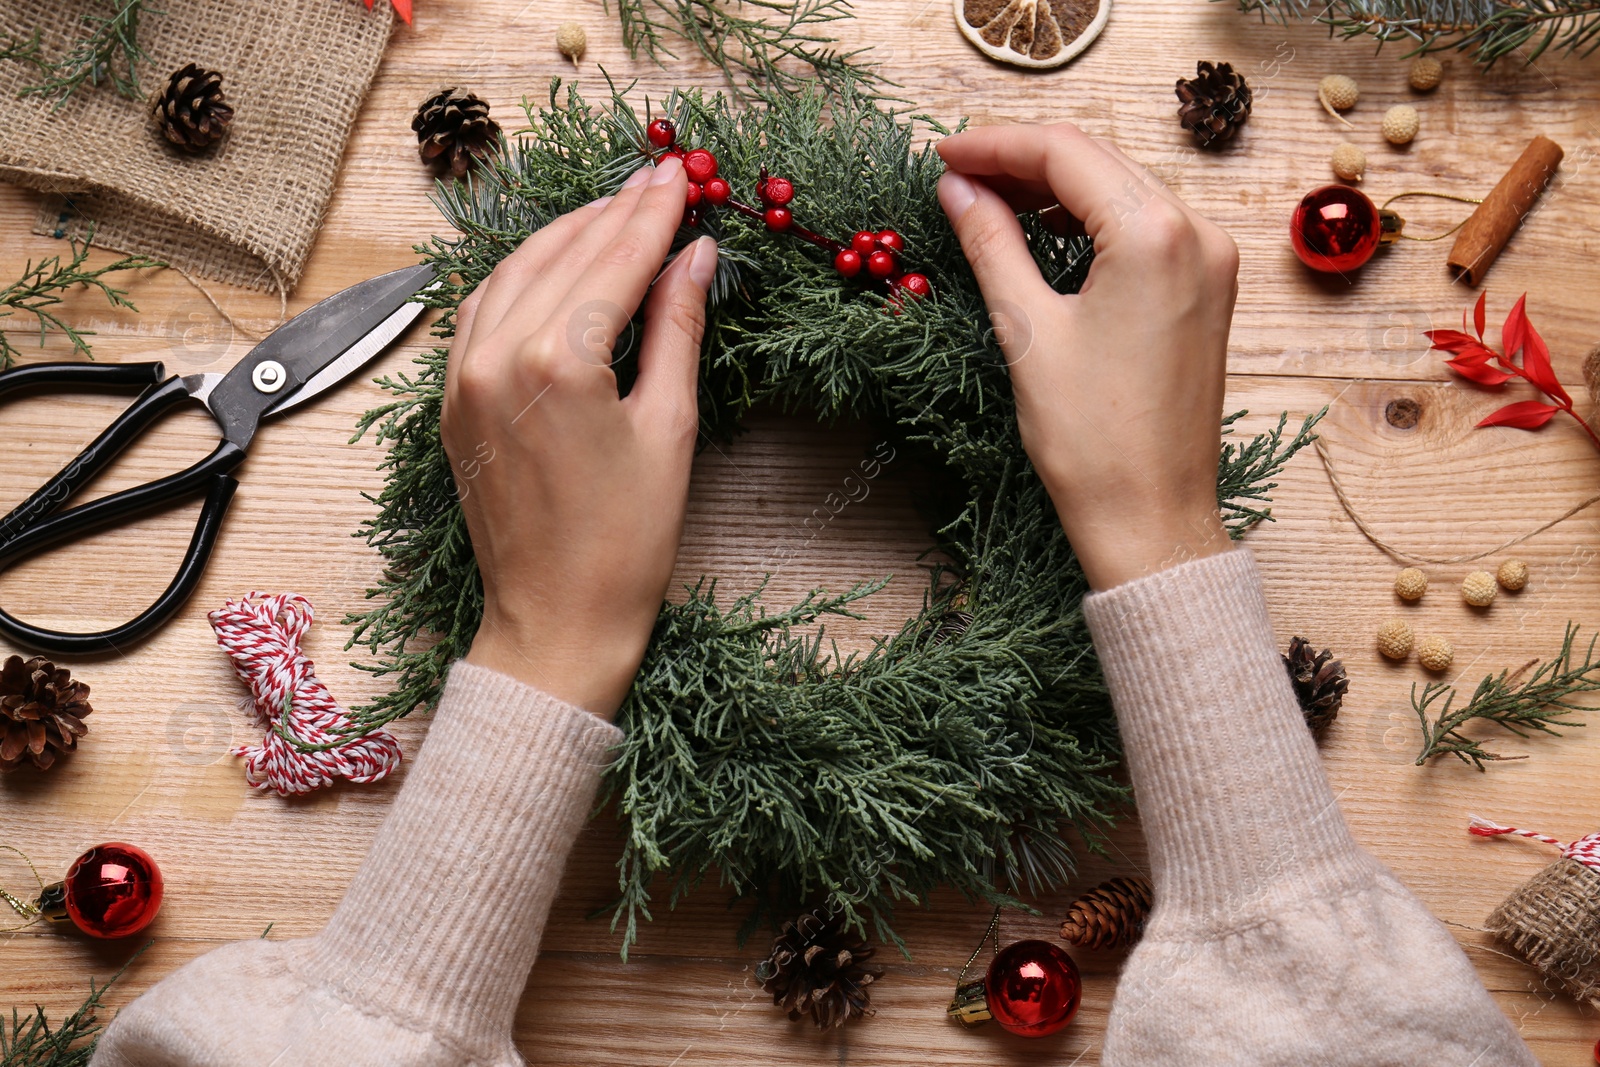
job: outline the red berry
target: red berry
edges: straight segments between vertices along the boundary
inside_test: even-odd
[[[774,232],[783,232],[789,229],[792,224],[792,213],[790,209],[783,207],[773,207],[767,209],[764,214],[764,220],[768,229]]]
[[[760,189],[760,197],[767,206],[785,206],[793,200],[794,194],[794,187],[792,182],[788,179],[780,177],[769,177]]]
[[[726,204],[731,198],[732,191],[729,183],[721,178],[713,178],[703,184],[704,198],[711,204],[720,206]]]
[[[704,183],[717,175],[718,161],[710,151],[705,149],[694,149],[685,154],[683,158],[684,168],[689,180],[699,183]]]
[[[662,154],[662,160],[668,156],[676,157],[681,161],[684,157],[685,153],[680,147],[673,146],[665,149]]]
[[[893,255],[888,252],[882,250],[871,253],[867,260],[867,270],[876,277],[885,278],[892,274],[895,269],[895,261]]]
[[[930,281],[926,276],[919,273],[909,273],[898,279],[897,286],[909,294],[919,299],[930,295],[932,291]]]
[[[857,253],[864,257],[871,255],[876,248],[877,238],[874,233],[867,231],[858,231],[852,236],[851,246]]]
[[[702,217],[702,210],[698,207],[688,208],[685,214],[684,221],[685,225],[692,227],[699,225]]]
[[[650,143],[657,148],[667,148],[673,145],[676,138],[676,129],[674,123],[666,119],[659,119],[650,123],[647,129],[647,136]]]
[[[848,248],[840,251],[836,256],[834,263],[836,269],[843,277],[852,278],[859,274],[862,268],[863,264],[861,255],[853,249]]]
[[[897,254],[904,250],[904,242],[902,237],[896,232],[892,230],[879,231],[875,236],[876,243],[884,249]]]
[[[702,186],[696,182],[690,181],[687,186],[686,201],[687,207],[693,208],[700,204],[704,191]]]

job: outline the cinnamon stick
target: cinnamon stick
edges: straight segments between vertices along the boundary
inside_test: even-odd
[[[1564,156],[1563,148],[1540,134],[1530,144],[1461,228],[1447,261],[1456,279],[1477,285],[1540,196]]]

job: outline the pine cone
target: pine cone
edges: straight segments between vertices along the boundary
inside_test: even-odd
[[[88,732],[83,720],[93,711],[88,703],[89,687],[72,679],[69,671],[37,656],[26,661],[13,654],[0,667],[0,771],[10,771],[27,760],[40,769],[48,769],[55,761],[57,752],[75,749],[77,738]]]
[[[1181,103],[1179,114],[1181,124],[1193,134],[1202,147],[1213,148],[1221,146],[1233,138],[1238,128],[1247,121],[1252,105],[1252,93],[1243,76],[1234,72],[1230,63],[1213,64],[1207,61],[1197,63],[1197,77],[1191,80],[1178,79],[1175,92]]]
[[[1079,947],[1094,950],[1126,947],[1138,940],[1153,904],[1153,886],[1147,879],[1140,877],[1116,877],[1087,892],[1071,905],[1061,928],[1062,938]]]
[[[1288,652],[1283,659],[1308,727],[1317,735],[1336,719],[1349,683],[1343,663],[1333,659],[1331,649],[1317,653],[1306,640],[1297,636],[1292,638]]]
[[[201,69],[192,62],[172,74],[166,89],[153,101],[153,112],[167,140],[186,151],[200,151],[219,141],[224,135],[233,117],[233,109],[224,101],[221,73]]]
[[[464,177],[475,159],[487,156],[495,149],[500,133],[500,126],[489,117],[489,104],[473,94],[453,88],[446,88],[424,102],[418,109],[410,125],[418,139],[420,157],[424,163],[447,168],[454,177]]]
[[[826,917],[813,910],[792,922],[785,922],[768,958],[758,966],[756,974],[776,1005],[785,1009],[792,1021],[809,1013],[819,1028],[837,1027],[873,1012],[866,987],[882,975],[881,969],[864,966],[876,950],[845,928],[842,915]]]

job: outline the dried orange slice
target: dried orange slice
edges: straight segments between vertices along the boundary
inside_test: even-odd
[[[963,34],[980,50],[996,60],[1023,67],[1044,68],[1059,66],[1077,55],[1097,37],[1107,21],[1111,0],[954,0],[955,15]]]

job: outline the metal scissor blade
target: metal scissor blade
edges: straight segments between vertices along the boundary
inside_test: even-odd
[[[425,306],[419,303],[409,302],[393,313],[382,323],[298,388],[265,412],[264,417],[280,415],[314,398],[328,389],[341,383],[375,358],[423,313]],[[436,282],[421,291],[428,291],[438,286]]]

